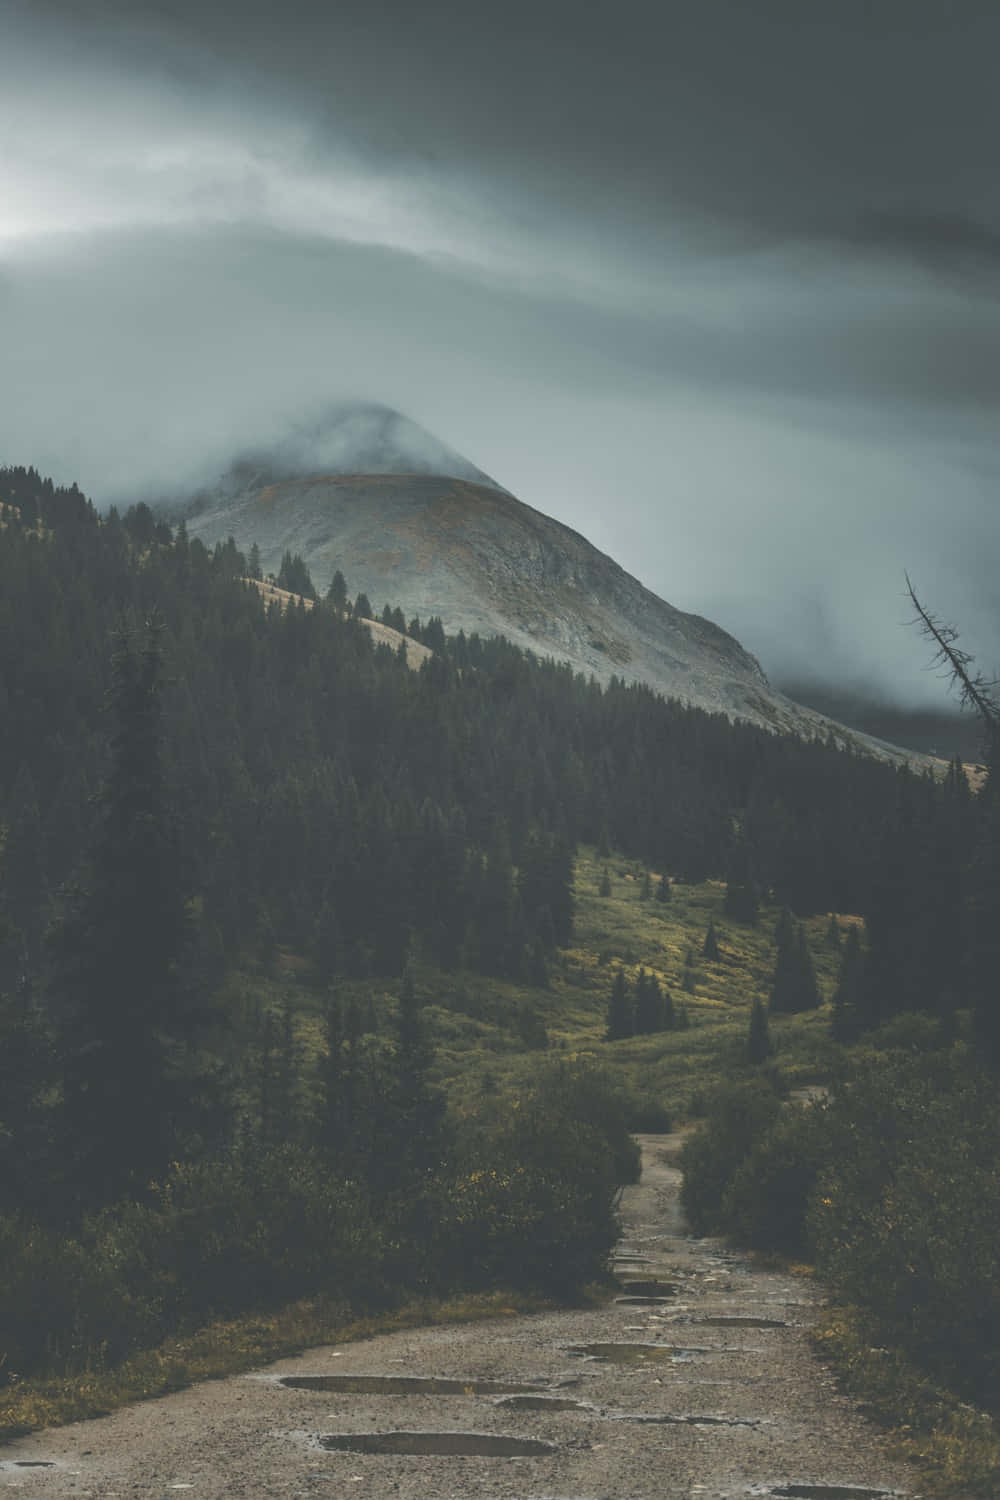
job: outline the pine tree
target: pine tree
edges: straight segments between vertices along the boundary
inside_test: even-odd
[[[710,918],[703,945],[702,951],[703,957],[712,962],[719,961],[720,953],[716,932],[714,926],[714,920]]]
[[[598,893],[603,898],[607,898],[611,896],[612,890],[610,875],[607,865],[603,867],[599,883]]]
[[[746,1046],[747,1058],[754,1066],[763,1063],[772,1053],[772,1045],[770,1037],[767,1010],[761,999],[758,997],[754,1000],[751,1012]]]
[[[670,879],[666,874],[663,874],[657,887],[656,896],[657,901],[662,904],[668,903],[672,897],[672,891]]]
[[[616,971],[608,1006],[605,1037],[609,1042],[633,1036],[635,1027],[635,1021],[633,1004],[625,974],[621,968]]]
[[[431,1084],[429,1075],[433,1055],[422,1013],[423,1008],[417,997],[412,967],[408,964],[403,975],[396,1018],[396,1081],[395,1098],[398,1136],[397,1147],[400,1163],[412,1170],[423,1173],[439,1161],[443,1150],[442,1130],[444,1111],[444,1099]]]
[[[682,987],[686,994],[694,994],[696,986],[696,974],[693,951],[689,949],[686,955],[684,969],[682,977]]]
[[[820,1002],[813,962],[803,925],[794,922],[787,908],[783,908],[775,931],[776,955],[772,984],[770,1009],[774,1013],[794,1013],[816,1008]]]
[[[300,554],[293,554],[286,549],[282,557],[277,580],[278,587],[305,598],[316,600],[316,592],[308,568]]]
[[[332,604],[335,609],[342,613],[346,610],[348,596],[346,582],[343,574],[338,568],[334,573],[327,591],[326,598],[328,602]]]
[[[782,907],[775,931],[776,955],[771,987],[770,1008],[773,1013],[789,1013],[799,1009],[797,1002],[797,986],[798,968],[796,952],[796,933],[794,921],[787,907]]]
[[[50,1000],[58,1018],[64,1077],[64,1113],[79,1198],[84,1202],[108,1202],[127,1190],[139,1190],[179,1152],[193,1106],[193,1050],[204,1013],[182,967],[192,937],[161,763],[162,627],[148,621],[140,645],[121,632],[113,663],[111,767],[102,797],[100,827],[86,883],[56,934],[56,971]]]
[[[820,1005],[821,999],[817,983],[815,968],[804,925],[799,922],[796,937],[796,953],[798,972],[798,982],[799,1010],[815,1009]]]
[[[636,984],[634,1014],[634,1031],[636,1035],[656,1033],[664,1029],[664,998],[657,975],[647,973],[644,968],[640,968]]]
[[[259,547],[255,540],[251,546],[248,561],[248,575],[250,578],[258,581],[262,579],[261,558]]]
[[[644,901],[649,900],[652,894],[652,885],[650,873],[648,869],[644,869],[640,893],[640,899]]]
[[[754,879],[749,851],[745,841],[741,838],[730,850],[727,873],[727,886],[724,904],[725,914],[733,920],[752,925],[757,923],[759,905],[757,887]]]
[[[864,959],[861,947],[858,925],[851,924],[843,947],[838,982],[834,995],[831,1023],[831,1033],[834,1039],[843,1044],[849,1044],[857,1040],[863,1029]]]

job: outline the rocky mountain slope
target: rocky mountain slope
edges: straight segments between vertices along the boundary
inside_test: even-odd
[[[231,535],[245,551],[256,541],[264,570],[276,572],[285,549],[303,555],[318,589],[325,590],[336,568],[343,572],[351,594],[366,593],[377,611],[386,603],[401,606],[408,618],[440,616],[448,632],[500,634],[542,656],[552,656],[605,683],[613,674],[698,706],[771,727],[811,734],[829,730],[830,721],[773,690],[758,662],[728,633],[704,618],[675,609],[570,528],[517,500],[474,466],[398,413],[380,407],[339,408],[329,419],[266,454],[243,455],[217,485],[186,506],[188,531],[210,545]],[[838,738],[870,743],[837,725]]]

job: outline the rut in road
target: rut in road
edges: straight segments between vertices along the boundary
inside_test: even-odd
[[[94,1421],[43,1432],[13,1444],[0,1455],[0,1485],[43,1496],[146,1496],[251,1497],[355,1494],[381,1500],[689,1500],[778,1496],[817,1500],[877,1500],[918,1491],[917,1477],[889,1459],[883,1437],[854,1408],[812,1354],[806,1336],[823,1294],[811,1279],[763,1269],[717,1242],[690,1237],[679,1206],[678,1137],[643,1136],[643,1178],[622,1196],[621,1297],[603,1306],[382,1335],[361,1343],[317,1349],[252,1375],[213,1382]]]

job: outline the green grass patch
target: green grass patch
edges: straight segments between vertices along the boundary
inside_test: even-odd
[[[541,1052],[537,1035],[529,1042],[524,1016],[533,1012],[544,1026],[545,1053],[600,1060],[635,1100],[637,1121],[652,1108],[679,1120],[700,1117],[712,1092],[723,1082],[752,1073],[743,1052],[754,999],[768,1000],[773,970],[776,909],[764,908],[755,927],[731,921],[724,913],[724,883],[673,884],[669,903],[655,899],[663,871],[650,871],[653,896],[643,899],[644,865],[615,855],[605,860],[591,847],[582,847],[574,865],[575,933],[571,944],[551,958],[546,989],[465,970],[446,972],[419,961],[414,966],[416,987],[435,1046],[433,1074],[457,1117],[475,1113],[484,1094],[515,1098],[534,1081]],[[830,1006],[841,955],[827,940],[828,914],[804,920],[824,1006],[812,1013],[770,1018],[775,1065],[790,1088],[828,1079],[839,1051],[829,1038]],[[310,985],[308,968],[298,956],[280,951],[265,974],[253,968],[229,980],[231,1007],[244,1017],[294,994],[297,1039],[303,1061],[303,1103],[310,1099],[309,1063],[322,1048],[321,995]],[[619,966],[633,984],[641,966],[655,975],[687,1014],[688,1028],[608,1043],[604,1040],[608,999]],[[394,1010],[398,982],[345,980],[336,984],[344,999],[352,998],[384,1028]],[[720,950],[718,961],[705,960],[701,952],[710,919],[714,922]],[[683,988],[687,955],[692,955],[693,989]],[[611,895],[599,895],[605,867],[610,879]]]
[[[269,1313],[213,1323],[187,1337],[173,1338],[110,1369],[94,1368],[74,1375],[11,1382],[0,1393],[0,1443],[46,1427],[107,1415],[125,1405],[170,1394],[199,1381],[235,1375],[321,1345],[350,1343],[409,1328],[507,1317],[546,1310],[556,1305],[541,1297],[523,1292],[491,1291],[438,1299],[411,1299],[392,1309],[361,1316],[344,1303],[328,1298],[302,1299]],[[585,1302],[598,1297],[597,1288],[584,1293]]]

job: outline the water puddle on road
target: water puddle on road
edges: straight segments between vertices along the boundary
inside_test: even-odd
[[[844,1485],[802,1483],[773,1487],[766,1493],[773,1497],[789,1497],[789,1500],[891,1500],[895,1492],[886,1490]]]
[[[654,1297],[661,1298],[677,1296],[679,1289],[678,1283],[662,1281],[655,1279],[631,1279],[626,1277],[621,1280],[623,1292],[632,1297]]]
[[[321,1374],[282,1377],[279,1384],[291,1389],[363,1395],[407,1396],[426,1395],[432,1396],[455,1395],[466,1396],[528,1394],[541,1388],[537,1383],[524,1381],[511,1383],[475,1379],[337,1374]]]
[[[622,1414],[614,1416],[613,1420],[645,1425],[676,1425],[736,1427],[755,1428],[760,1425],[760,1419],[741,1419],[699,1414],[669,1415],[665,1414]]]
[[[722,1353],[731,1351],[703,1348],[694,1348],[645,1343],[626,1343],[604,1342],[598,1343],[568,1346],[565,1352],[571,1356],[624,1365],[640,1365],[648,1362],[665,1361],[697,1355]]]
[[[557,1451],[555,1444],[538,1439],[468,1432],[421,1432],[393,1431],[385,1433],[336,1434],[320,1436],[319,1444],[328,1450],[393,1455],[506,1458],[551,1455]]]
[[[614,1298],[615,1304],[625,1306],[659,1306],[667,1303],[671,1300],[668,1296],[647,1295],[625,1295]]]
[[[764,1329],[783,1328],[788,1326],[784,1320],[780,1320],[749,1316],[731,1315],[718,1315],[701,1317],[692,1320],[701,1325],[723,1327],[742,1327],[758,1329]]]
[[[526,1411],[562,1411],[575,1410],[593,1412],[594,1408],[586,1403],[572,1398],[540,1395],[515,1394],[499,1401],[497,1405],[506,1409]]]

